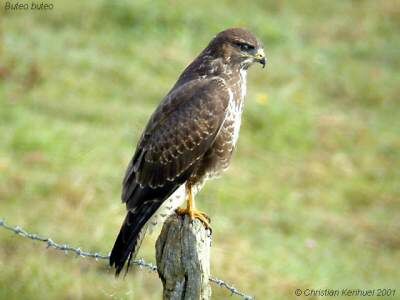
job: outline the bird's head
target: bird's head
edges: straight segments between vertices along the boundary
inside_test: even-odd
[[[266,64],[266,59],[263,47],[257,38],[249,31],[241,28],[232,28],[221,32],[212,40],[209,46],[218,57],[223,59],[226,63],[236,65],[241,69],[246,69],[256,62],[260,63],[264,68]]]

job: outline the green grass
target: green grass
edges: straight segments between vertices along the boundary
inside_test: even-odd
[[[396,1],[240,1],[119,1],[94,1],[71,5],[66,1],[55,1],[53,12],[0,11],[0,217],[61,242],[104,253],[110,251],[126,210],[119,199],[122,176],[143,127],[156,105],[174,83],[181,71],[219,30],[241,25],[252,30],[264,43],[269,62],[266,71],[256,67],[250,71],[247,102],[238,148],[229,171],[220,179],[208,183],[198,198],[198,205],[211,216],[213,223],[212,274],[261,299],[293,299],[295,288],[394,288],[400,288],[400,201],[400,72],[400,2]],[[124,279],[116,279],[104,263],[68,256],[1,230],[0,237],[0,299],[160,299],[161,285],[156,275],[140,271],[131,273]],[[153,262],[155,234],[146,239],[139,255]],[[225,299],[231,296],[226,290],[213,287],[214,299]]]

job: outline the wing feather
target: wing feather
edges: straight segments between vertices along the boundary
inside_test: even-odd
[[[134,156],[127,169],[123,184],[122,200],[127,203],[128,207],[133,209],[146,199],[139,199],[134,195],[138,185],[142,187],[159,188],[178,179],[182,182],[181,175],[197,161],[212,145],[225,119],[230,94],[224,80],[217,77],[207,79],[194,80],[177,87],[169,93],[152,116],[139,142]]]

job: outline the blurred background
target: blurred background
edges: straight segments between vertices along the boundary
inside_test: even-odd
[[[29,230],[90,251],[109,252],[125,215],[125,208],[120,201],[121,181],[140,134],[152,111],[172,86],[180,73],[219,31],[231,27],[247,27],[263,41],[269,62],[265,70],[255,66],[249,72],[248,93],[238,148],[230,168],[221,179],[209,182],[197,198],[198,206],[210,215],[213,225],[212,274],[259,299],[291,299],[296,288],[400,288],[400,106],[400,1],[95,1],[75,2],[56,0],[52,11],[5,11],[3,0],[0,15],[0,215],[10,224],[22,226]],[[161,284],[156,274],[144,271],[130,272],[125,279],[116,279],[105,263],[64,254],[0,229],[0,299],[160,299]],[[139,255],[153,263],[156,234],[145,239]],[[213,286],[214,299],[234,299],[226,290]]]

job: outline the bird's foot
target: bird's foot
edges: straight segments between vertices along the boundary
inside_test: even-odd
[[[189,216],[193,222],[194,219],[198,219],[205,225],[206,229],[212,229],[210,223],[211,221],[209,217],[205,213],[195,209],[181,208],[176,209],[176,211],[177,215],[189,215]]]

